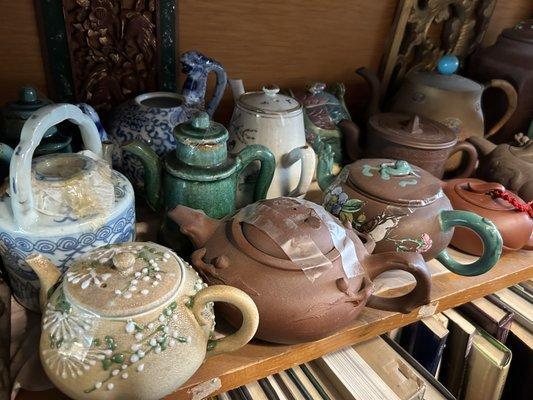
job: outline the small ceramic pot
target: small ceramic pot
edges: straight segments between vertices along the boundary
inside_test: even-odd
[[[275,86],[269,87],[264,87],[262,91],[244,93],[241,81],[230,80],[236,101],[236,105],[230,122],[229,131],[228,151],[234,156],[248,146],[258,144],[267,147],[273,154],[276,160],[276,168],[273,179],[267,194],[267,198],[286,196],[296,197],[305,195],[312,180],[315,168],[315,154],[312,148],[306,144],[305,132],[302,106],[296,99],[279,93],[279,88]],[[237,195],[237,208],[242,207],[255,201],[250,195],[250,185],[254,185],[257,178],[258,166],[255,162],[244,170],[240,179]]]
[[[378,159],[363,159],[346,166],[336,178],[331,175],[319,174],[319,184],[325,193],[323,204],[326,210],[339,217],[343,222],[350,223],[357,231],[369,235],[376,243],[375,252],[404,251],[421,253],[426,261],[436,257],[441,263],[453,272],[463,275],[479,275],[491,269],[499,259],[502,249],[502,239],[497,229],[492,222],[472,212],[453,210],[450,202],[441,189],[442,182],[427,172],[402,160]],[[452,238],[455,226],[460,226],[470,229],[480,236],[484,247],[483,255],[472,264],[464,265],[455,260],[445,251]],[[323,167],[319,161],[319,172]]]
[[[188,120],[196,113],[205,109],[211,116],[216,109],[224,92],[227,81],[226,74],[222,66],[216,61],[194,51],[190,51],[181,55],[181,63],[183,71],[186,77],[181,94],[169,92],[155,92],[142,94],[117,107],[112,114],[106,126],[109,138],[114,144],[113,165],[128,177],[136,189],[142,189],[144,185],[142,164],[129,154],[122,154],[121,145],[132,140],[139,140],[145,142],[160,158],[177,146],[173,136],[173,130],[175,126]],[[207,105],[204,104],[207,87],[208,75],[212,72],[216,73],[216,87],[213,96]]]
[[[134,236],[135,213],[133,189],[126,178],[112,169],[102,158],[104,154],[98,131],[92,120],[75,106],[68,104],[58,104],[40,108],[25,123],[21,133],[21,139],[11,158],[8,194],[0,196],[0,254],[4,263],[14,295],[25,307],[37,311],[39,283],[36,276],[24,260],[30,253],[39,252],[47,255],[64,271],[75,258],[94,248],[108,244],[132,240]],[[72,154],[52,154],[32,159],[36,148],[48,129],[66,119],[79,126],[87,152]]]
[[[350,143],[347,147],[353,160],[361,158],[373,158],[377,157],[404,160],[425,170],[439,178],[443,178],[446,161],[458,152],[465,152],[465,166],[460,170],[453,171],[456,177],[467,177],[471,175],[475,168],[477,161],[477,153],[475,147],[467,141],[457,141],[457,135],[449,128],[435,121],[414,115],[398,113],[379,113],[370,117],[368,121],[368,133],[364,138],[366,143],[363,149],[359,146],[358,128],[348,121],[343,121],[339,124],[344,131],[356,130],[356,132],[345,134]]]
[[[506,190],[501,184],[485,182],[477,179],[456,179],[448,181],[444,184],[443,189],[454,209],[470,211],[490,220],[495,224],[503,239],[503,251],[510,251],[522,249],[533,249],[533,211],[530,205],[525,204],[521,199]],[[483,252],[483,245],[476,234],[467,229],[457,227],[452,238],[451,245],[465,252],[480,256]]]
[[[41,295],[43,311],[40,355],[45,373],[58,388],[73,399],[137,399],[142,400],[161,399],[181,386],[200,366],[206,357],[240,348],[252,338],[258,325],[257,309],[249,296],[237,289],[226,286],[208,287],[187,263],[163,246],[140,242],[102,247],[86,254],[75,262],[60,282],[60,271],[42,255],[31,255],[27,260],[41,280]],[[238,332],[218,340],[212,338],[215,322],[212,304],[215,300],[227,302],[242,312],[244,322]]]
[[[180,205],[168,214],[193,241],[197,249],[192,256],[192,263],[211,284],[227,283],[242,289],[253,298],[259,310],[260,321],[256,337],[278,343],[295,343],[320,339],[351,323],[366,305],[383,310],[406,312],[428,302],[431,283],[430,274],[421,256],[415,253],[385,253],[371,256],[353,230],[345,228],[320,206],[302,199],[280,198],[265,200],[247,206],[231,218],[221,221],[208,218],[202,213]],[[373,290],[372,279],[385,271],[394,269],[405,270],[416,278],[416,286],[410,293],[397,297],[380,297],[372,295]],[[241,316],[231,307],[221,307],[220,312],[235,326],[239,325]]]

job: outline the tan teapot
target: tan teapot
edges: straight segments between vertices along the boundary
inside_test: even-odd
[[[232,217],[221,221],[210,218],[201,212],[182,206],[177,207],[168,214],[191,239],[197,249],[191,257],[193,265],[210,284],[229,284],[239,288],[251,296],[259,309],[260,322],[256,337],[267,341],[279,343],[294,343],[317,340],[331,334],[354,321],[366,305],[379,309],[406,313],[428,302],[431,283],[430,273],[420,254],[391,252],[374,255],[370,254],[354,231],[341,225],[340,221],[325,211],[322,207],[306,200],[283,197],[256,202],[244,208]],[[415,276],[416,286],[412,291],[398,297],[381,297],[373,295],[373,279],[385,271],[394,269],[403,270]],[[222,306],[219,310],[232,325],[239,326],[241,316],[232,308]]]
[[[32,255],[26,260],[41,279],[42,331],[39,351],[44,370],[58,388],[73,399],[123,399],[154,400],[162,398],[179,388],[200,366],[206,357],[240,348],[252,338],[258,325],[258,311],[251,298],[240,290],[227,286],[207,286],[189,264],[164,247],[153,243],[132,242],[118,245],[103,246],[86,254],[74,262],[60,282],[60,271],[43,255]],[[212,303],[218,301],[228,302],[242,312],[244,322],[236,333],[217,340],[212,338],[215,322]]]

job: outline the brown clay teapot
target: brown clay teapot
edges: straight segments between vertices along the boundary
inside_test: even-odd
[[[197,249],[191,257],[192,263],[209,283],[226,283],[241,289],[251,296],[259,309],[260,321],[256,337],[267,341],[279,343],[295,343],[320,339],[347,325],[357,317],[365,305],[380,309],[407,313],[430,300],[430,274],[421,256],[415,253],[398,253],[394,252],[371,255],[353,230],[347,229],[320,206],[305,200],[282,197],[258,202],[244,208],[231,218],[222,221],[209,218],[200,211],[180,206],[169,212],[169,216],[193,242]],[[394,298],[373,296],[372,279],[385,271],[394,269],[404,270],[412,274],[418,283],[410,293]],[[240,314],[234,309],[221,306],[221,311],[232,325],[240,325]]]
[[[361,139],[357,126],[349,120],[344,120],[339,123],[339,127],[343,130],[346,141],[346,149],[352,160],[375,157],[405,160],[410,163],[420,167],[439,178],[443,177],[446,162],[456,153],[465,152],[465,162],[460,170],[453,171],[455,177],[467,177],[471,175],[475,168],[477,161],[477,152],[473,145],[465,141],[458,141],[457,136],[451,129],[440,123],[424,117],[402,113],[391,113],[376,113],[369,117],[367,124],[367,135]],[[360,143],[365,142],[364,148]]]
[[[367,234],[376,242],[375,252],[405,251],[421,253],[426,261],[436,258],[446,267],[456,273],[469,276],[478,275],[488,271],[497,263],[502,250],[502,238],[492,222],[471,212],[453,210],[450,202],[441,189],[442,181],[420,168],[412,165],[403,160],[379,159],[361,159],[345,167],[337,177],[325,171],[331,171],[331,155],[324,160],[325,151],[320,155],[317,171],[317,179],[320,187],[325,193],[323,204],[324,208],[362,233]],[[464,265],[455,260],[445,251],[452,238],[454,230],[458,225],[467,228],[478,234],[483,242],[484,250],[482,256],[472,264]]]
[[[443,189],[455,210],[461,210],[470,211],[490,220],[495,224],[503,239],[503,249],[507,251],[518,250],[522,248],[533,249],[533,211],[530,205],[524,203],[521,199],[506,191],[505,187],[498,183],[491,183],[476,179],[456,179],[448,181],[443,185]],[[481,255],[483,251],[483,246],[476,234],[469,230],[457,226],[452,238],[451,245],[465,252],[476,255]]]
[[[496,145],[484,138],[472,137],[467,140],[475,146],[479,154],[479,165],[477,171],[477,176],[482,179],[493,181],[500,183],[527,202],[533,201],[533,141],[527,137],[522,135],[516,135],[517,140],[516,145],[510,144],[504,144]]]

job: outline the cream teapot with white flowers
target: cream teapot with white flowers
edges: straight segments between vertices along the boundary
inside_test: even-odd
[[[199,367],[207,356],[238,349],[252,338],[258,326],[258,311],[250,297],[236,288],[222,285],[208,287],[188,264],[165,247],[152,243],[133,242],[124,244],[103,246],[79,258],[68,270],[60,282],[60,271],[42,255],[32,255],[26,260],[39,277],[41,285],[41,301],[43,309],[40,355],[45,372],[56,386],[73,399],[159,399],[178,389]],[[217,340],[212,337],[215,324],[212,301],[227,302],[238,308],[243,314],[243,324],[236,333]]]

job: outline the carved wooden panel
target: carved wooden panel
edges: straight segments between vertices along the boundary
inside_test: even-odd
[[[35,0],[43,34],[42,38],[48,77],[49,91],[54,100],[86,102],[92,105],[99,111],[108,111],[114,106],[139,93],[158,90],[175,90],[175,0],[56,0],[45,2]]]
[[[381,68],[381,73],[384,91],[394,92],[406,74],[415,69],[434,69],[438,59],[445,54],[454,54],[462,60],[478,47],[482,40],[495,7],[496,0],[400,0],[398,4],[395,19]]]

